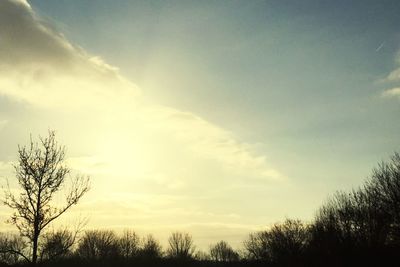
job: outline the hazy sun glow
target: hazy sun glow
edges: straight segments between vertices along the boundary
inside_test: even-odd
[[[296,27],[309,27],[306,20],[286,25],[278,20],[264,28],[258,28],[265,22],[253,21],[247,12],[246,21],[237,21],[235,14],[241,8],[226,7],[233,12],[229,14],[216,2],[216,8],[190,5],[180,11],[163,6],[158,12],[145,5],[129,6],[131,12],[143,11],[135,16],[122,13],[125,18],[136,18],[132,22],[106,15],[92,17],[100,23],[87,30],[86,16],[63,18],[74,26],[43,16],[47,1],[2,0],[0,4],[0,137],[8,142],[0,144],[0,177],[13,177],[12,162],[16,161],[16,144],[25,144],[31,136],[45,135],[48,129],[55,129],[60,143],[66,145],[69,165],[74,172],[90,175],[93,189],[61,224],[80,216],[89,216],[88,228],[132,228],[144,233],[152,232],[162,239],[175,229],[191,231],[199,247],[205,247],[213,240],[225,239],[237,248],[250,231],[284,219],[288,215],[308,220],[329,191],[355,184],[362,180],[374,163],[398,144],[398,124],[382,122],[386,114],[398,109],[398,102],[385,103],[400,95],[398,86],[391,89],[384,82],[399,82],[399,69],[371,73],[360,72],[349,78],[347,68],[356,69],[346,61],[352,50],[337,56],[345,44],[340,43],[338,51],[315,45],[315,38],[329,38],[315,28],[316,35],[299,35]],[[265,17],[255,3],[246,5],[260,21]],[[0,207],[1,223],[10,211]],[[382,127],[373,127],[366,118],[372,118]],[[378,90],[364,89],[377,84],[383,87]],[[370,53],[384,53],[387,43],[378,50]],[[369,78],[356,88],[361,76]],[[146,12],[158,17],[150,22]],[[91,40],[85,39],[86,35],[100,34]],[[290,14],[284,13],[284,21],[289,20]],[[343,43],[349,38],[342,35]],[[310,60],[316,53],[320,57]],[[336,169],[345,170],[338,175]],[[131,42],[136,48],[129,49]]]

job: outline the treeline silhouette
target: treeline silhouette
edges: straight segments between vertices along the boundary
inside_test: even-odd
[[[79,235],[75,232],[67,229],[45,233],[39,248],[39,264],[43,266],[205,266],[256,266],[398,266],[398,259],[400,251],[400,155],[396,152],[388,162],[382,162],[373,170],[371,175],[362,186],[349,192],[339,191],[327,200],[316,213],[314,220],[307,223],[297,219],[287,219],[281,223],[277,223],[265,230],[249,234],[240,250],[233,249],[227,242],[223,241],[211,245],[208,251],[197,251],[190,233],[175,232],[170,235],[167,248],[163,249],[158,240],[152,236],[140,237],[133,231],[126,231],[119,235],[109,230],[90,230]],[[24,265],[23,259],[16,251],[23,251],[27,247],[22,237],[3,233],[0,237],[0,262],[5,265]]]

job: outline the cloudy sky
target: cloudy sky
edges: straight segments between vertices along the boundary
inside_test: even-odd
[[[58,140],[67,147],[67,161],[74,172],[91,175],[92,189],[61,223],[67,223],[80,216],[89,218],[88,228],[136,229],[140,233],[153,233],[163,242],[173,230],[189,231],[200,248],[224,238],[237,248],[248,233],[289,217],[310,220],[318,207],[329,194],[360,185],[376,164],[400,149],[400,1],[388,1],[142,1],[0,0],[0,176],[3,185],[7,176],[14,187],[12,163],[17,159],[17,144],[27,144],[30,136],[46,135],[49,128],[56,130]],[[11,212],[1,206],[0,211],[1,228],[11,227],[3,223]]]

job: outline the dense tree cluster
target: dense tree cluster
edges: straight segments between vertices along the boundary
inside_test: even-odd
[[[298,262],[307,248],[308,242],[308,227],[303,224],[300,220],[294,220],[288,219],[283,223],[274,225],[268,230],[250,234],[249,238],[244,243],[248,258],[273,263],[281,263]]]

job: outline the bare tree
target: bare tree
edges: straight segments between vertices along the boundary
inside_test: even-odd
[[[376,219],[374,220],[369,219],[369,224],[375,226],[373,239],[375,239],[375,243],[382,245],[382,243],[390,244],[399,247],[400,245],[400,154],[395,152],[390,161],[381,163],[373,171],[372,176],[365,185],[364,190],[369,199],[372,209],[369,207],[370,212],[373,217]]]
[[[275,262],[284,262],[293,264],[297,262],[301,257],[305,251],[308,244],[308,228],[302,221],[298,220],[290,219],[286,219],[283,223],[275,224],[269,231],[268,245],[270,253],[271,260]]]
[[[114,258],[119,256],[119,252],[117,236],[113,231],[109,230],[92,230],[90,231],[86,231],[78,247],[77,252],[80,257],[87,259],[99,259]]]
[[[149,235],[143,239],[141,248],[139,251],[139,255],[141,258],[150,259],[157,259],[162,257],[163,255],[163,251],[161,246],[158,240],[157,240],[151,235]]]
[[[124,258],[129,259],[133,258],[137,256],[138,256],[140,248],[140,237],[133,231],[131,230],[127,230],[123,232],[122,236],[118,239],[118,243],[120,255]]]
[[[66,229],[62,229],[52,232],[45,233],[43,236],[43,241],[40,247],[40,259],[50,260],[54,260],[71,255],[72,253],[72,248],[75,243],[77,236],[78,232],[73,232]]]
[[[13,265],[17,264],[20,260],[24,257],[22,253],[26,248],[26,242],[19,236],[14,234],[6,233],[0,233],[0,263],[3,263]]]
[[[203,251],[199,250],[197,250],[194,256],[194,259],[198,261],[209,261],[211,260],[211,256],[207,253]]]
[[[259,260],[266,261],[270,259],[270,254],[268,242],[269,240],[269,232],[265,231],[258,231],[260,232],[252,233],[250,234],[247,240],[244,241],[244,246],[246,253],[246,257],[252,260]]]
[[[388,257],[391,250],[395,251],[399,249],[400,243],[400,153],[395,153],[389,162],[382,162],[374,169],[370,178],[360,187],[349,192],[345,192],[339,191],[324,204],[319,210],[314,222],[310,228],[310,239],[309,250],[320,258],[331,261],[335,259],[349,259],[357,255],[362,255],[366,261],[373,258]]]
[[[239,255],[228,243],[224,241],[221,241],[216,244],[211,246],[210,249],[210,255],[212,259],[212,260],[217,261],[227,262],[238,261],[239,259]]]
[[[275,262],[286,261],[294,261],[300,257],[307,247],[309,238],[308,227],[299,220],[286,219],[283,223],[274,224],[269,230],[254,233],[249,236],[248,240],[245,241],[244,245],[247,252],[247,257],[254,260],[270,261]]]
[[[168,256],[172,258],[185,259],[189,259],[193,257],[193,254],[195,249],[191,235],[187,233],[177,232],[173,232],[175,233],[172,233],[168,240],[169,244],[169,248],[167,252]]]
[[[38,244],[39,238],[43,230],[52,222],[58,218],[72,206],[78,203],[80,199],[89,189],[89,177],[76,176],[72,181],[72,185],[67,191],[65,198],[66,202],[63,206],[59,207],[54,206],[52,202],[55,195],[64,187],[66,179],[70,175],[70,170],[65,164],[65,147],[59,146],[55,139],[55,132],[50,130],[48,136],[44,138],[39,137],[39,142],[35,142],[31,140],[29,146],[18,146],[18,163],[14,165],[17,181],[21,191],[19,195],[14,194],[8,186],[5,192],[5,197],[2,203],[15,210],[9,221],[17,227],[21,235],[29,240],[32,246],[31,255],[29,260],[32,264],[36,264],[38,257]]]

